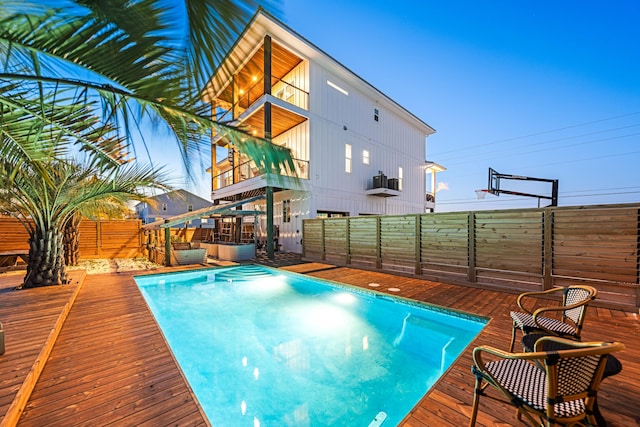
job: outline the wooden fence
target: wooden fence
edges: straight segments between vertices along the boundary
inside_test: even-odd
[[[420,214],[397,216],[372,216],[303,220],[303,259],[415,275],[432,280],[514,292],[539,290],[576,283],[592,285],[599,290],[597,305],[637,312],[640,307],[639,285],[640,269],[640,204],[574,207],[561,207],[534,209]]]
[[[142,256],[142,237],[140,220],[108,220],[102,221],[82,220],[79,227],[80,234],[79,239],[80,259],[107,258],[128,258]],[[0,252],[29,249],[27,232],[18,220],[8,217],[0,217]]]

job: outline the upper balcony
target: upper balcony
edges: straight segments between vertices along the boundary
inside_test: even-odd
[[[235,101],[220,99],[216,100],[214,111],[214,119],[219,122],[231,122],[242,120],[244,114],[265,95],[264,77],[260,77],[254,76],[255,80],[253,84],[245,89],[238,89],[238,97],[232,97]],[[296,86],[293,82],[289,82],[272,76],[272,96],[305,111],[308,110],[309,96],[308,92]]]
[[[291,104],[293,111],[307,111],[309,106],[308,80],[308,62],[276,43],[267,38],[264,42],[245,64],[226,79],[223,84],[217,77],[213,79],[205,94],[213,106],[213,113],[216,121],[236,124],[240,122],[244,123],[246,117],[254,115],[254,109],[258,108],[257,104],[265,102],[268,98],[264,95],[271,95],[273,99],[285,101],[280,105]]]

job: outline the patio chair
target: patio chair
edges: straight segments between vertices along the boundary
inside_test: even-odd
[[[579,340],[584,321],[587,306],[597,295],[597,290],[591,286],[579,285],[573,285],[568,287],[558,287],[543,291],[521,293],[516,300],[522,312],[514,311],[510,312],[513,323],[510,351],[513,351],[517,330],[520,329],[525,334],[536,332]],[[546,296],[562,293],[562,302],[560,306],[546,306],[534,310],[525,308],[526,302],[534,299],[539,302],[539,299],[534,297]],[[548,316],[556,314],[556,318]]]
[[[488,346],[475,347],[473,354],[474,364],[472,371],[476,377],[472,414],[469,426],[473,427],[476,421],[480,395],[504,402],[503,399],[485,394],[486,387],[490,385],[499,391],[507,401],[515,406],[518,420],[522,421],[522,415],[533,425],[551,426],[555,424],[566,425],[585,421],[590,425],[597,425],[593,410],[597,391],[604,372],[608,354],[623,349],[624,345],[620,343],[588,342],[583,343],[553,336],[548,336],[536,341],[534,352],[522,353],[510,353]],[[555,342],[566,346],[567,350],[553,351],[541,351],[546,342]]]
[[[622,364],[614,355],[610,354],[606,356],[606,362],[603,374],[602,379],[619,374],[622,370]],[[523,351],[527,352],[531,352],[535,351],[535,343],[540,339],[546,336],[545,334],[532,333],[525,335],[522,339]],[[539,350],[545,351],[564,350],[572,348],[556,341],[544,341],[541,348]],[[598,427],[603,427],[607,426],[607,423],[599,409],[597,399],[594,399],[593,411]]]

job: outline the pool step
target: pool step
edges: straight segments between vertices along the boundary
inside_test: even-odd
[[[272,277],[272,273],[259,266],[242,266],[242,267],[226,269],[224,271],[216,272],[209,275],[215,275],[215,281],[233,281],[252,280],[262,278]]]

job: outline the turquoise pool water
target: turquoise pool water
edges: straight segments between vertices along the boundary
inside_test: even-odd
[[[135,277],[136,281],[194,392],[213,426],[396,426],[487,323],[485,319],[295,274],[259,266],[241,266],[190,272]]]

